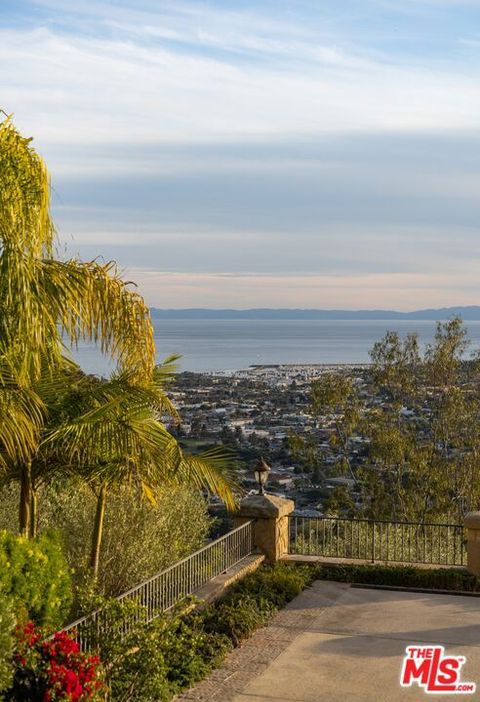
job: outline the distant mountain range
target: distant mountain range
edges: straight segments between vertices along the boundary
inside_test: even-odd
[[[408,312],[403,312],[388,310],[333,310],[311,309],[271,309],[267,308],[249,309],[204,309],[200,308],[180,309],[167,309],[151,308],[152,318],[171,319],[240,320],[370,320],[430,320],[439,321],[448,319],[454,316],[459,316],[466,321],[475,321],[480,320],[480,306],[464,306],[462,307],[447,307],[435,309],[425,309]]]

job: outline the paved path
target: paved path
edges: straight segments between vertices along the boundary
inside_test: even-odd
[[[269,626],[258,631],[247,641],[228,656],[224,664],[205,681],[178,698],[185,701],[254,702],[418,702],[436,699],[442,702],[480,699],[480,598],[433,594],[424,594],[352,588],[345,584],[318,581],[276,615]],[[462,681],[477,682],[478,691],[475,695],[427,694],[416,685],[409,689],[399,687],[399,677],[405,646],[417,643],[433,643],[445,645],[447,653],[466,656],[467,660],[462,670]]]

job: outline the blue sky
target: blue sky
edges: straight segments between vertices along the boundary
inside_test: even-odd
[[[15,115],[16,124],[34,139],[52,171],[54,212],[63,250],[85,257],[115,258],[151,304],[161,307],[319,307],[415,309],[419,307],[480,303],[479,265],[480,255],[480,0],[386,0],[214,2],[111,1],[3,0],[0,7],[0,107]]]

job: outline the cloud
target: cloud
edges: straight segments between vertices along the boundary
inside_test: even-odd
[[[348,276],[294,276],[229,276],[209,274],[167,273],[134,269],[130,271],[139,283],[142,291],[150,305],[161,307],[212,307],[216,308],[285,307],[337,308],[359,309],[363,308],[413,310],[423,306],[461,305],[478,304],[477,272],[471,269],[456,276],[433,274],[371,274]]]
[[[217,289],[217,278],[228,271],[231,280],[247,275],[271,280],[272,276],[338,276],[339,281],[351,280],[368,287],[374,276],[425,275],[460,276],[464,266],[479,258],[480,178],[475,156],[478,134],[440,135],[356,135],[242,145],[210,144],[187,147],[177,144],[135,153],[145,165],[141,174],[131,177],[122,172],[86,182],[82,177],[64,176],[55,195],[55,214],[61,232],[71,252],[77,252],[84,258],[94,258],[100,251],[117,261],[131,273],[131,269],[152,268],[173,274],[211,275],[207,279]],[[283,300],[289,287],[273,286],[265,283],[272,305],[275,289]],[[191,304],[200,292],[185,283],[185,305]],[[164,294],[159,277],[157,298],[149,282],[149,295],[161,307]],[[434,288],[442,305],[452,290],[446,286]],[[350,286],[342,286],[341,299],[356,299]],[[247,295],[245,285],[233,285],[232,294]],[[165,172],[155,175],[154,163],[164,164]],[[179,300],[177,287],[167,289]],[[330,291],[340,292],[332,281]],[[260,283],[253,289],[259,295]],[[122,157],[128,162],[129,150]]]
[[[106,17],[103,35],[81,30],[75,33],[50,23],[35,28],[9,27],[0,31],[0,61],[10,69],[2,75],[2,101],[7,110],[15,112],[19,125],[33,134],[54,165],[65,168],[70,143],[85,146],[84,163],[89,156],[91,169],[98,167],[94,146],[119,143],[138,144],[232,142],[273,139],[287,135],[347,133],[353,131],[379,132],[428,130],[432,131],[477,128],[480,105],[477,73],[467,65],[457,66],[425,61],[413,65],[399,56],[384,57],[352,47],[348,41],[345,47],[320,42],[311,31],[281,28],[280,39],[275,38],[277,24],[272,21],[263,29],[249,13],[235,13],[236,26],[228,12],[199,11],[174,21],[175,30],[167,25],[174,20],[163,12],[149,14],[132,12],[135,20],[110,33]],[[154,35],[158,25],[162,33],[175,32],[183,39],[172,43]],[[234,54],[209,52],[213,44],[234,50]],[[250,60],[240,60],[235,52],[242,47]],[[132,11],[122,13],[117,6],[115,14],[128,18]],[[235,27],[223,35],[224,26]]]
[[[137,275],[150,301],[159,306],[213,304],[218,297],[233,306],[258,305],[263,298],[273,305],[351,306],[352,301],[367,306],[399,306],[458,303],[472,299],[477,288],[470,261],[480,254],[477,231],[480,214],[480,170],[478,163],[480,97],[472,4],[433,0],[394,3],[389,0],[346,0],[341,6],[307,0],[301,3],[214,1],[173,3],[154,0],[70,3],[65,0],[40,0],[18,4],[0,30],[1,85],[1,107],[14,112],[17,125],[31,135],[52,169],[54,211],[64,246],[86,258],[116,258],[132,278]]]
[[[57,181],[53,199],[62,232],[80,234],[82,230],[124,233],[136,229],[136,243],[156,232],[205,233],[256,232],[259,237],[270,232],[293,237],[328,229],[332,224],[344,222],[359,232],[390,225],[425,229],[437,227],[440,237],[445,229],[455,232],[463,240],[469,227],[477,227],[480,216],[480,171],[475,157],[479,134],[430,135],[351,135],[345,137],[279,141],[267,144],[179,146],[118,151],[116,157],[126,164],[135,156],[141,165],[138,170],[110,172],[109,168],[99,177],[67,173]],[[106,150],[99,149],[100,160]]]

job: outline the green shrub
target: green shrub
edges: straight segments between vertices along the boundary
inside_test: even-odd
[[[97,585],[102,594],[108,597],[115,596],[159,572],[203,546],[208,535],[212,521],[208,514],[205,500],[195,491],[181,487],[169,489],[160,495],[155,506],[141,500],[139,496],[126,490],[111,491],[107,502]],[[87,572],[92,529],[96,506],[95,496],[89,488],[79,482],[69,481],[67,486],[50,489],[39,502],[40,525],[42,529],[54,527],[60,532],[69,564],[75,570],[74,580],[80,587],[84,587],[84,577]]]
[[[115,702],[149,702],[153,700],[170,700],[169,686],[166,676],[167,669],[163,659],[163,654],[152,626],[146,626],[146,610],[134,602],[126,600],[105,599],[98,596],[91,602],[105,613],[101,619],[109,625],[98,631],[94,625],[90,633],[91,650],[98,654],[104,666],[106,682],[111,698]],[[123,634],[123,621],[134,617],[138,624],[138,629],[132,633]]]
[[[235,646],[243,639],[251,635],[255,629],[264,625],[277,610],[283,607],[301,592],[314,579],[315,570],[309,566],[300,568],[289,566],[285,564],[278,564],[274,566],[265,566],[250,574],[234,585],[226,595],[215,605],[204,611],[204,625],[208,632],[225,634]]]
[[[194,615],[190,615],[178,619],[158,628],[159,639],[167,669],[167,677],[172,690],[176,693],[204,678],[214,666],[218,664],[231,647],[229,639],[219,631],[209,632],[204,625],[203,618]]]
[[[69,569],[64,558],[60,542],[56,534],[46,533],[32,540],[3,531],[0,535],[0,594],[12,599],[17,615],[32,619],[38,625],[55,627],[62,624],[71,604],[71,579]]]
[[[123,640],[129,652],[116,659],[108,673],[110,693],[112,702],[163,702],[172,699],[173,695],[167,676],[168,671],[161,648],[155,630],[148,626],[140,636],[128,637]]]
[[[105,666],[112,700],[116,702],[147,702],[169,700],[180,691],[204,677],[221,659],[232,646],[225,636],[211,634],[204,629],[202,617],[197,614],[185,615],[162,615],[148,625],[140,625],[137,630],[125,637],[122,630],[122,622],[125,617],[134,617],[140,623],[145,616],[145,610],[132,602],[109,601],[106,607],[109,625],[108,630],[99,637],[96,647]]]
[[[231,641],[222,633],[208,631],[204,624],[204,613],[171,617],[167,615],[161,616],[148,625],[127,636],[122,636],[120,627],[103,635],[99,643],[99,653],[107,671],[107,676],[112,702],[160,702],[171,700],[175,695],[204,678],[222,659],[232,646]]]
[[[279,608],[298,594],[313,578],[315,571],[311,568],[296,568],[280,565],[260,569],[233,586],[228,594],[216,603],[192,612],[161,616],[148,625],[140,625],[146,612],[132,602],[112,601],[107,604],[109,629],[97,642],[98,651],[106,669],[112,702],[164,702],[203,678],[218,664],[229,650],[266,623]],[[122,635],[121,620],[133,615],[140,624],[138,630],[127,636]]]
[[[412,566],[363,565],[341,564],[319,565],[316,570],[318,578],[343,582],[393,586],[424,588],[475,592],[480,590],[480,582],[478,578],[464,570],[453,568],[423,569]]]
[[[13,607],[13,601],[0,594],[0,700],[2,697],[1,692],[10,686],[13,674],[13,668],[11,660],[14,644],[14,631],[16,622]]]
[[[252,573],[235,585],[230,594],[226,596],[226,600],[245,594],[252,596],[259,600],[263,599],[276,608],[281,608],[298,595],[311,583],[315,576],[315,569],[309,566],[295,567],[280,563],[273,567],[265,566]]]
[[[275,611],[275,607],[267,600],[239,594],[235,597],[231,597],[204,612],[204,627],[208,633],[226,636],[235,647],[244,639],[248,637],[258,628],[264,625]]]

